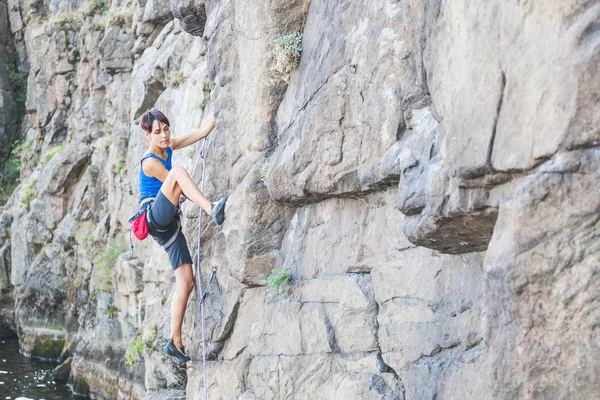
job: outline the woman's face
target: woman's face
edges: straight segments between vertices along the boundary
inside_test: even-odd
[[[151,132],[146,132],[146,137],[150,140],[152,144],[156,146],[164,149],[168,147],[170,138],[170,131],[169,126],[157,120],[154,119]]]

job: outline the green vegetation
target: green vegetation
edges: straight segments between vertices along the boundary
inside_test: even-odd
[[[107,151],[108,151],[113,142],[113,140],[112,136],[106,136],[104,139],[104,144],[103,142],[104,150]]]
[[[86,381],[82,377],[78,376],[73,379],[69,379],[71,380],[71,387],[74,394],[82,396],[89,396],[90,390],[90,388]]]
[[[179,85],[185,81],[185,78],[183,72],[179,71],[175,71],[170,74],[168,83],[170,87],[174,87]]]
[[[19,185],[20,175],[21,161],[20,157],[12,155],[8,159],[5,163],[4,167],[2,171],[0,171],[0,206],[6,203],[14,191],[14,189]]]
[[[289,73],[298,66],[302,50],[301,44],[302,40],[302,33],[295,33],[297,34],[292,34],[281,36],[274,40],[275,48],[272,53],[275,58],[275,70],[281,73]]]
[[[147,349],[151,349],[155,350],[156,348],[155,343],[158,336],[158,325],[153,323],[150,327],[146,327],[143,331],[143,341]]]
[[[122,9],[120,10],[111,10],[106,14],[105,19],[106,23],[106,27],[111,27],[130,26],[133,21],[133,11],[130,9]]]
[[[43,1],[30,4],[33,6],[29,8],[25,16],[24,21],[28,25],[30,22],[41,23],[47,20],[48,18],[43,5]]]
[[[14,158],[14,162],[20,171],[20,167],[28,168],[32,167],[38,161],[37,157],[33,157],[27,160],[27,155],[33,151],[35,143],[34,139],[29,139],[25,142],[21,141],[15,141],[13,148],[11,152],[11,159]]]
[[[111,305],[107,307],[106,312],[109,317],[112,318],[116,317],[118,313],[119,309],[113,305],[111,303]]]
[[[63,330],[65,329],[63,325],[60,322],[56,321],[52,321],[51,323],[47,325],[48,328],[56,330]]]
[[[26,100],[27,88],[27,75],[20,72],[16,72],[12,71],[10,75],[9,80],[11,88],[15,95],[15,101],[19,107],[24,106]]]
[[[8,81],[16,106],[16,113],[12,111],[11,118],[7,118],[8,108],[0,109],[0,123],[4,124],[8,120],[15,118],[16,126],[5,126],[6,129],[19,129],[19,125],[25,112],[25,106],[27,90],[27,74],[18,70],[19,63],[17,62],[8,38],[0,38],[0,63],[9,74]],[[0,163],[0,205],[4,205],[8,200],[18,185],[19,184],[21,167],[22,167],[21,144],[20,140],[13,143],[6,143],[7,150],[11,150],[11,154]],[[30,145],[33,146],[33,140]],[[6,90],[9,88],[2,88]]]
[[[30,208],[30,204],[33,199],[38,195],[36,186],[37,184],[37,179],[31,179],[26,181],[22,189],[22,200],[23,204],[29,213]]]
[[[0,191],[0,206],[3,206],[8,200],[18,185],[18,181],[4,182],[4,179],[0,179],[0,186],[1,184]]]
[[[78,17],[75,13],[61,13],[57,15],[52,17],[49,22],[58,25],[59,28],[63,28],[67,25],[73,24],[77,22],[79,18]]]
[[[94,236],[92,235],[88,235],[84,237],[83,236],[82,241],[84,243],[90,243],[94,242]]]
[[[159,389],[167,389],[168,385],[168,383],[164,378],[160,377],[159,376],[156,380],[156,387]]]
[[[41,165],[44,166],[57,154],[63,151],[66,147],[67,146],[61,145],[53,148],[48,151],[47,152],[44,156],[41,162]]]
[[[114,173],[116,174],[120,174],[123,170],[123,172],[126,171],[126,160],[124,159],[120,159],[118,163],[116,164],[114,168]]]
[[[110,240],[105,250],[101,254],[96,257],[94,264],[97,269],[97,275],[99,282],[98,289],[108,292],[112,287],[112,273],[118,256],[126,251],[126,250],[123,244],[123,235],[119,234],[114,238]]]
[[[65,344],[64,340],[57,340],[36,338],[35,340],[34,347],[31,353],[31,356],[41,358],[45,360],[56,360],[61,354],[64,348]]]
[[[267,174],[268,167],[268,163],[266,161],[262,166],[260,172],[260,178],[262,182],[265,182]]]
[[[210,80],[206,77],[203,89],[203,98],[201,102],[199,103],[198,108],[200,108],[203,112],[205,108],[207,103],[210,98],[211,91],[211,87]]]
[[[84,227],[78,228],[79,235],[76,236],[79,244],[83,244],[92,243],[96,241],[94,234],[97,227],[97,223],[88,222]]]
[[[142,353],[145,349],[145,345],[142,339],[138,337],[135,341],[129,344],[127,348],[125,356],[126,364],[130,367],[134,367],[137,360],[142,357]]]
[[[111,124],[105,122],[100,130],[104,135],[108,135],[108,134],[112,133],[113,127]],[[112,138],[110,137],[111,138],[106,138],[111,141],[107,144],[110,145],[112,142]]]
[[[14,90],[14,87],[19,86],[25,83],[25,77],[22,73],[16,72],[11,72],[9,79],[10,84],[13,88]]]
[[[24,142],[19,140],[14,142],[13,147],[8,158],[0,171],[0,204],[5,204],[19,184],[21,176],[21,168],[30,168],[38,161],[37,157],[32,157],[27,160],[27,157],[33,150],[35,142],[32,138]],[[36,181],[32,181],[25,184],[23,188],[23,202],[29,208],[29,203],[34,199],[37,194],[35,190]],[[10,80],[15,80],[20,79],[14,74]]]
[[[288,284],[291,279],[291,275],[290,275],[289,271],[280,269],[275,267],[272,272],[267,281],[268,287],[271,291],[275,292],[276,295],[279,295],[282,289]]]
[[[91,5],[92,10],[96,12],[103,13],[105,13],[108,9],[110,5],[110,4],[109,0],[92,0]]]
[[[80,275],[76,275],[75,278],[73,278],[70,284],[70,287],[75,290],[77,290],[81,288],[83,284],[83,277]]]

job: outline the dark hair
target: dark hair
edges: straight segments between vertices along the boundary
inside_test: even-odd
[[[147,132],[151,132],[154,120],[157,120],[169,126],[170,126],[169,120],[167,118],[161,111],[155,109],[151,109],[151,110],[147,112],[142,116],[141,121],[141,125],[140,123],[142,129]]]

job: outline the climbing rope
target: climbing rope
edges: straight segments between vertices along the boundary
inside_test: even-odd
[[[220,292],[221,288],[216,277],[217,267],[213,266],[212,271],[205,289],[201,294],[199,291],[203,286],[200,265],[201,235],[203,231],[203,210],[201,207],[198,215],[199,223],[199,227],[197,235],[196,262],[196,290],[200,297],[199,301],[200,309],[201,330],[202,350],[203,382],[204,396],[204,400],[208,400],[207,393],[206,352],[205,329],[205,306],[204,301],[208,293],[211,284],[214,279]],[[193,180],[199,161],[202,160],[202,172],[200,191],[205,194],[205,157],[207,140],[205,136],[200,145],[200,151],[196,159],[190,176]]]
[[[201,337],[202,343],[202,354],[203,378],[204,400],[208,400],[207,393],[206,355],[205,332],[205,322],[204,313],[205,309],[204,300],[209,285],[216,272],[216,268],[213,268],[213,274],[212,274],[206,289],[205,293],[201,295],[200,300]],[[203,229],[203,210],[201,207],[198,214],[199,222],[199,227],[197,235],[196,264],[196,274],[197,280],[196,291],[201,290],[197,288],[202,288],[202,281],[200,265],[201,236]],[[201,186],[200,190],[204,195],[205,171],[205,153],[207,140],[205,136],[202,140],[201,150],[195,162],[191,175],[193,178],[200,159],[202,160],[202,171]]]

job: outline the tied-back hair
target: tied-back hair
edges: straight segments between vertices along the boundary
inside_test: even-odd
[[[142,129],[147,132],[151,132],[154,120],[157,120],[169,126],[170,126],[169,120],[167,118],[162,112],[156,109],[151,109],[142,116],[141,121],[141,125],[140,123]]]

